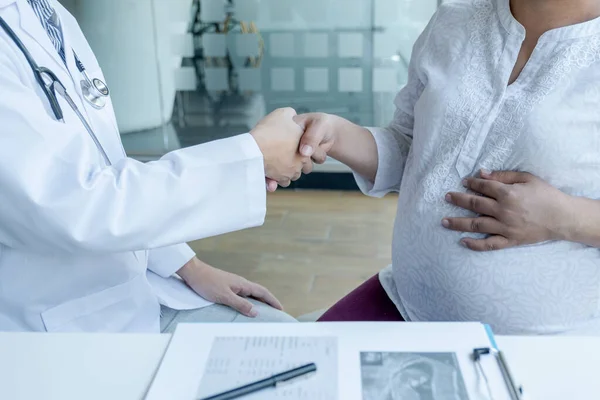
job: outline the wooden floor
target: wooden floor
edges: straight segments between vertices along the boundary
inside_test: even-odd
[[[214,266],[243,276],[267,287],[276,295],[290,314],[297,316],[329,306],[390,263],[392,230],[398,196],[389,196],[383,199],[374,199],[355,192],[299,191],[281,191],[268,196],[268,212],[264,226],[190,243],[201,259]]]

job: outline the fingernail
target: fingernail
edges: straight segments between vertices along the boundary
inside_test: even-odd
[[[486,169],[482,169],[481,168],[480,173],[482,176],[487,176],[491,175],[491,171],[490,171]]]
[[[468,187],[468,181],[467,179],[463,179],[461,183],[463,187],[466,187],[464,188]]]
[[[449,228],[450,224],[450,223],[448,219],[444,219],[442,220],[442,224],[445,228]]]
[[[468,247],[467,244],[466,239],[465,241],[464,239],[460,241],[460,244],[464,247]]]
[[[451,202],[452,200],[452,198],[450,194],[448,194],[445,196],[445,200],[448,202]]]
[[[258,312],[253,308],[252,308],[249,313],[249,316],[253,318],[254,318],[258,316]]]
[[[301,154],[304,156],[312,156],[312,155],[314,151],[312,147],[313,146],[305,145],[301,147]]]

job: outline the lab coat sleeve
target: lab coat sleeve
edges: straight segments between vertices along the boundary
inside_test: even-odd
[[[426,28],[414,44],[408,70],[407,82],[397,95],[394,102],[396,108],[392,122],[385,128],[367,128],[374,137],[378,153],[378,167],[375,179],[373,182],[356,173],[353,175],[361,191],[367,195],[374,197],[382,197],[390,192],[398,192],[399,190],[409,152],[412,144],[414,125],[414,113],[415,105],[424,90],[424,80],[420,73],[420,59],[436,16],[434,16]]]
[[[196,255],[194,251],[186,243],[160,248],[150,250],[148,260],[148,269],[165,279],[171,276],[181,268]]]
[[[266,195],[262,154],[253,138],[246,134],[172,152],[155,162],[145,163],[126,158],[107,168],[100,164],[97,149],[81,124],[75,121],[67,124],[56,121],[45,107],[45,98],[40,98],[36,90],[21,79],[14,63],[9,59],[10,49],[0,47],[0,168],[0,242],[12,248],[48,254],[60,252],[81,253],[119,252],[160,248],[262,224],[265,216]]]

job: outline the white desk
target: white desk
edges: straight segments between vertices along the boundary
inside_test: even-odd
[[[78,335],[62,334],[12,334],[0,333],[0,399],[20,400],[25,399],[63,400],[76,399],[97,400],[141,399],[153,377],[169,341],[169,335],[113,335],[91,334]],[[539,338],[497,337],[498,344],[505,352],[514,374],[524,385],[530,400],[587,400],[600,398],[600,338],[546,337]]]
[[[141,399],[151,382],[169,342],[170,335],[115,335],[93,334],[12,334],[0,333],[0,399],[13,400],[29,399],[36,400],[68,400],[73,399],[100,400]]]

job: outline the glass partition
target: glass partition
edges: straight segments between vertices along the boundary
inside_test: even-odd
[[[438,0],[145,0],[123,2],[119,0],[70,0],[80,2],[79,19],[97,54],[108,80],[118,82],[113,87],[114,101],[125,146],[130,156],[143,160],[156,159],[171,150],[247,132],[267,113],[279,107],[292,106],[300,113],[320,111],[338,114],[358,124],[369,126],[388,124],[394,112],[393,98],[405,82],[412,45],[438,6]],[[121,14],[113,28],[116,33],[109,47],[106,24],[115,24],[114,14],[110,22],[97,22],[99,9],[110,7]],[[329,160],[321,171],[345,171],[341,165]],[[117,53],[121,59],[117,63],[108,48],[121,48]],[[137,73],[144,82],[135,83]],[[128,29],[133,35],[124,35]]]

